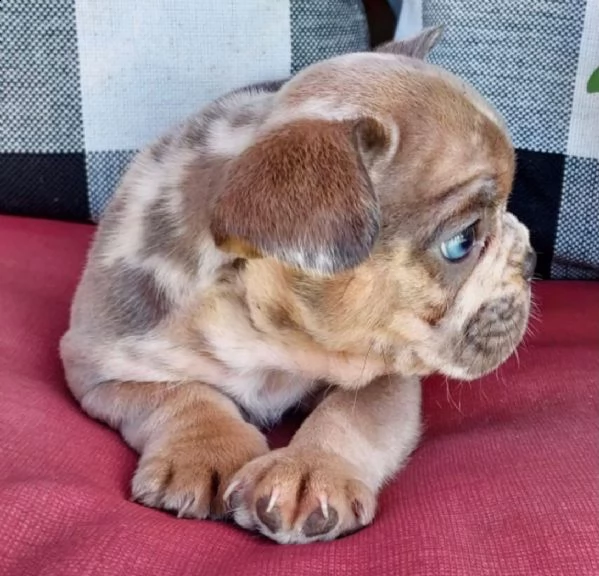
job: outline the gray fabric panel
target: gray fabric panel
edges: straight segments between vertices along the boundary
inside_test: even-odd
[[[599,279],[599,160],[567,156],[564,174],[564,186],[559,216],[552,268],[552,277],[574,279]]]
[[[445,36],[429,57],[430,61],[449,69],[470,82],[495,104],[506,119],[516,147],[541,152],[566,153],[571,110],[586,0],[553,1],[549,0],[513,0],[473,2],[469,0],[425,0],[423,6],[423,25],[445,24]]]
[[[102,151],[137,149],[152,141],[169,128],[225,92],[247,84],[284,77],[289,74],[291,57],[289,7],[288,0],[267,1],[205,0],[77,0],[77,29],[86,149]]]
[[[293,73],[313,63],[327,58],[345,53],[369,50],[369,36],[366,18],[361,0],[290,0],[291,31],[291,72]]]
[[[75,0],[3,0],[0,12],[0,26],[2,41],[0,120],[0,152],[75,152],[83,150],[83,130],[79,82]]]
[[[118,185],[121,178],[132,159],[135,155],[137,151],[105,151],[101,152],[88,152],[86,157],[87,163],[88,194],[90,210],[92,220],[97,221],[100,217]]]

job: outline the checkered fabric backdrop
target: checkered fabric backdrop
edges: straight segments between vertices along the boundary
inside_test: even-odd
[[[256,82],[284,78],[314,61],[345,52],[368,50],[368,27],[360,0],[60,0],[2,0],[0,14],[2,45],[0,121],[0,212],[77,220],[97,219],[135,151],[181,119],[228,90]]]
[[[412,12],[421,12],[424,25],[445,24],[445,34],[437,48],[431,53],[430,60],[454,72],[472,83],[501,111],[509,126],[518,155],[517,175],[511,208],[530,226],[533,244],[539,253],[539,274],[556,278],[599,279],[599,93],[587,93],[587,83],[593,71],[599,67],[599,0],[416,0],[403,0]]]
[[[2,36],[0,122],[0,212],[78,220],[97,219],[134,152],[171,125],[225,91],[249,83],[285,77],[312,62],[338,53],[368,49],[367,25],[360,0],[177,0],[3,0],[0,18]],[[518,151],[518,170],[511,208],[529,225],[539,257],[538,274],[548,278],[599,278],[599,94],[586,93],[586,80],[599,64],[599,0],[403,0],[399,33],[412,33],[417,29],[404,16],[446,26],[445,36],[430,59],[466,78],[498,107],[507,120]]]

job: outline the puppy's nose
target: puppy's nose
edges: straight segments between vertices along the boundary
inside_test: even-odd
[[[535,272],[537,260],[537,256],[535,250],[529,249],[524,259],[523,264],[523,276],[526,281],[530,281],[532,278]]]

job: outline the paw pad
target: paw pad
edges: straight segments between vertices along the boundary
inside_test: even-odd
[[[332,507],[322,507],[316,509],[309,515],[304,524],[302,530],[303,534],[307,537],[321,536],[329,532],[335,528],[339,519],[336,509]]]

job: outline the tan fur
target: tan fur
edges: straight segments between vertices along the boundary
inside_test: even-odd
[[[115,427],[142,456],[132,484],[132,497],[145,504],[195,518],[218,517],[230,512],[237,523],[282,543],[327,540],[362,527],[374,518],[377,491],[405,462],[418,440],[420,429],[420,377],[434,372],[470,380],[494,369],[512,353],[525,331],[529,307],[531,252],[527,229],[505,210],[514,172],[514,153],[500,116],[470,87],[447,72],[418,60],[438,39],[438,31],[428,29],[422,36],[375,53],[342,56],[312,66],[288,81],[252,87],[222,97],[137,155],[102,220],[73,304],[70,327],[60,346],[70,390],[89,414]],[[317,404],[288,447],[269,453],[259,425],[277,421],[287,409],[302,404]],[[469,255],[457,263],[443,258],[440,245],[472,224],[476,240]]]
[[[266,440],[256,428],[244,422],[236,406],[222,395],[200,383],[188,383],[170,386],[152,383],[123,382],[102,384],[86,397],[83,404],[91,414],[106,421],[120,430],[127,441],[144,455],[133,479],[132,491],[136,499],[150,506],[155,506],[174,511],[180,516],[203,518],[210,516],[217,517],[224,515],[224,492],[231,478],[243,465],[268,451]]]
[[[235,511],[235,519],[243,527],[256,529],[279,542],[307,542],[317,539],[330,540],[341,534],[354,531],[370,523],[374,517],[376,505],[375,495],[382,482],[390,477],[415,447],[420,429],[419,417],[420,391],[418,379],[399,380],[395,377],[384,377],[358,393],[336,390],[328,392],[316,410],[311,414],[286,448],[271,452],[242,468],[234,478],[226,495],[229,504]]]

